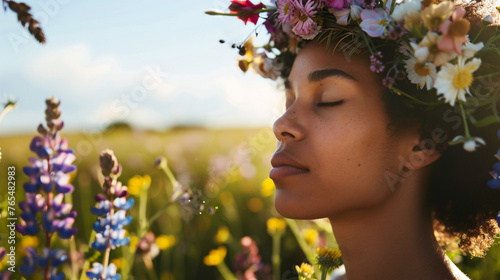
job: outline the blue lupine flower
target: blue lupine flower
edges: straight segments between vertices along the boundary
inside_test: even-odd
[[[99,263],[93,263],[92,268],[92,269],[86,271],[86,276],[91,279],[100,280],[100,279],[105,280],[117,280],[121,278],[121,275],[116,273],[117,267],[112,263],[107,267],[106,272],[103,279],[102,277],[101,279],[103,269],[103,265]]]
[[[128,199],[127,201],[125,197],[118,197],[113,201],[113,205],[118,208],[126,210],[128,210],[132,207],[134,203],[134,199]]]
[[[38,260],[37,262],[38,257],[36,249],[33,247],[28,247],[26,249],[25,247],[26,257],[23,258],[22,264],[23,263],[20,267],[20,269],[21,273],[28,276],[32,275],[36,272],[37,266]]]
[[[51,251],[49,248],[42,248],[42,254],[38,255],[38,265],[41,267],[46,267],[49,263],[50,260],[52,265],[52,266],[57,267],[61,264],[67,260],[68,256],[65,250],[61,249],[56,249]]]
[[[496,189],[500,189],[500,162],[498,162],[493,165],[493,171],[490,172],[491,176],[492,174],[493,179],[489,180],[487,183],[490,188]],[[495,157],[500,161],[500,148],[496,153]],[[497,222],[500,227],[500,210],[497,215]],[[500,140],[500,130],[498,130],[497,132],[497,136]]]
[[[494,164],[493,167],[494,170],[489,173],[492,175],[493,179],[489,180],[488,182],[488,186],[491,188],[497,189],[500,188],[500,162],[498,162]]]
[[[100,164],[104,177],[104,182],[102,187],[104,194],[99,194],[95,196],[96,206],[91,208],[91,212],[98,216],[93,228],[96,233],[95,240],[91,245],[93,248],[102,252],[107,252],[118,247],[130,244],[130,237],[125,237],[126,231],[123,227],[131,223],[133,217],[127,216],[126,211],[130,209],[134,203],[133,199],[127,199],[127,187],[123,185],[117,179],[121,173],[121,166],[118,162],[114,154],[111,150],[106,150],[101,153],[100,160]],[[106,267],[99,263],[94,263],[92,269],[86,271],[86,275],[92,279],[120,279],[120,275],[116,273],[116,267],[112,264]],[[103,260],[103,263],[109,263],[109,260]],[[109,257],[108,252],[103,256]],[[103,270],[107,272],[103,276]]]
[[[499,189],[500,187],[500,162],[498,162],[493,165],[493,171],[490,172],[491,176],[492,174],[493,179],[489,180],[487,183],[489,187],[495,189]],[[497,157],[500,161],[500,148],[497,152],[498,153],[494,156]],[[500,130],[498,130],[497,133],[498,138],[500,138]]]
[[[68,239],[77,233],[77,229],[72,227],[77,213],[72,210],[72,205],[64,202],[64,196],[71,193],[74,188],[69,182],[69,173],[76,171],[76,166],[72,165],[75,158],[72,150],[68,148],[68,141],[60,136],[60,132],[64,124],[59,118],[61,114],[59,108],[60,102],[54,98],[46,99],[46,126],[40,124],[37,129],[40,135],[33,138],[30,144],[30,150],[37,156],[29,158],[29,165],[22,169],[29,179],[23,186],[25,191],[26,200],[18,204],[21,211],[19,224],[15,226],[16,230],[23,235],[36,235],[42,230],[49,239],[45,242],[40,255],[37,255],[37,248],[30,247],[25,250],[27,255],[23,260],[23,265],[19,268],[24,275],[32,275],[36,272],[38,267],[42,267],[41,272],[44,279],[58,280],[64,278],[64,273],[57,273],[57,267],[68,259],[66,252],[61,249],[50,249],[53,235],[57,233],[57,238]]]
[[[65,278],[65,274],[62,272],[61,272],[57,274],[57,269],[55,268],[53,268],[49,270],[49,280],[63,280]],[[41,275],[45,277],[45,273],[43,270]]]
[[[103,200],[98,202],[98,206],[96,207],[92,207],[91,209],[91,213],[95,215],[104,215],[108,214],[112,206],[110,201],[106,200]]]

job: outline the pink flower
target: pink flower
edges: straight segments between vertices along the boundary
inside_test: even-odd
[[[452,21],[447,20],[440,25],[440,30],[443,35],[441,39],[438,44],[439,50],[444,51],[454,51],[460,55],[462,51],[462,47],[468,40],[467,35],[470,29],[470,22],[462,17],[467,13],[463,7],[459,6],[452,14]]]
[[[248,0],[231,0],[231,5],[229,6],[229,10],[234,14],[238,14],[238,18],[245,22],[245,24],[249,21],[255,24],[256,24],[259,18],[259,14],[255,12],[262,9],[263,9],[264,5],[261,3],[255,5],[251,2]]]
[[[380,8],[377,8],[372,10],[366,9],[361,12],[361,17],[362,21],[359,26],[371,37],[382,37],[384,34],[388,25],[391,20],[389,14],[385,10]]]
[[[314,22],[312,18],[317,12],[315,9],[316,8],[314,0],[308,0],[305,6],[301,1],[295,0],[293,3],[298,11],[297,21],[293,29],[295,33],[305,39],[313,39],[315,35],[319,32],[319,28],[316,22]]]
[[[298,11],[295,5],[292,0],[278,0],[278,20],[283,24],[289,23],[291,24],[295,24],[298,20]]]
[[[350,0],[324,0],[322,1],[326,2],[329,7],[332,8],[339,10],[343,9],[348,7],[350,3]]]
[[[344,26],[348,24],[348,21],[351,10],[347,8],[346,8],[339,10],[334,8],[330,8],[329,11],[331,13],[335,16],[337,24],[341,25],[345,25]]]

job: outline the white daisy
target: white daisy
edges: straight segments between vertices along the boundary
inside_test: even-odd
[[[408,75],[409,80],[413,83],[418,85],[422,90],[426,85],[426,89],[429,90],[432,88],[436,79],[436,66],[430,62],[419,62],[415,57],[411,57],[405,61],[405,68]]]
[[[466,58],[471,58],[480,50],[484,47],[484,43],[482,42],[475,44],[474,44],[469,41],[462,47],[462,56]]]
[[[447,63],[442,66],[440,71],[438,72],[434,87],[437,89],[438,94],[442,95],[451,106],[454,106],[455,102],[457,99],[465,101],[465,93],[471,94],[469,88],[473,81],[473,72],[479,68],[481,64],[481,60],[478,58],[474,58],[467,62],[465,58],[459,55],[457,64]]]
[[[420,12],[421,10],[421,1],[419,0],[407,0],[402,3],[398,4],[394,9],[393,14],[392,12],[391,17],[397,22],[401,22],[403,21],[405,16],[410,14],[414,12]]]

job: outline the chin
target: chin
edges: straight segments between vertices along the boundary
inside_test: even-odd
[[[277,190],[275,196],[274,202],[276,211],[282,216],[286,218],[295,219],[315,219],[324,218],[328,216],[326,213],[320,213],[316,207],[304,202],[303,197],[295,197],[288,195],[282,191]]]

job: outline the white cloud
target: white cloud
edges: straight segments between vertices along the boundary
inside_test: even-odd
[[[116,85],[117,81],[125,81],[134,76],[134,73],[127,73],[121,70],[116,60],[111,57],[96,58],[92,56],[91,52],[87,46],[83,45],[73,45],[44,52],[31,63],[26,69],[26,73],[28,77],[37,83],[43,86],[54,86],[63,87],[68,91],[75,93],[91,94],[101,88],[112,84]]]

